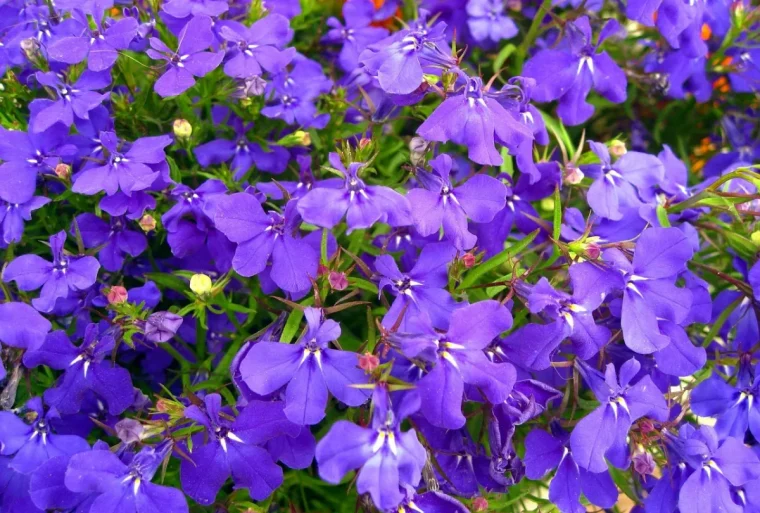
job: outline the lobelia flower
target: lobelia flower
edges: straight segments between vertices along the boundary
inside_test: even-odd
[[[6,346],[23,349],[31,350],[42,345],[48,332],[52,327],[50,322],[39,314],[35,309],[25,303],[15,302],[0,303],[0,341]],[[5,380],[6,372],[2,361],[0,361],[0,380]]]
[[[583,172],[595,179],[587,192],[587,200],[594,213],[602,217],[613,220],[619,220],[623,218],[623,213],[620,208],[621,204],[628,204],[638,201],[639,197],[646,201],[654,201],[654,187],[663,181],[665,173],[665,168],[662,162],[655,156],[633,151],[628,151],[613,164],[607,146],[590,140],[588,145],[601,161],[600,165],[594,164],[582,166]]]
[[[685,2],[678,0],[632,0],[627,3],[626,16],[646,26],[652,26],[656,25],[660,33],[667,41],[671,47],[677,49],[681,48],[682,40],[686,39],[684,47],[688,50],[689,57],[700,57],[706,55],[707,46],[701,43],[699,51],[692,51],[688,35],[683,33],[693,24],[698,23],[701,28],[705,4],[700,0]]]
[[[357,173],[367,164],[361,163],[350,163],[347,170],[337,153],[330,153],[329,158],[330,165],[342,174],[345,180],[342,189],[316,188],[297,201],[298,210],[304,221],[326,228],[331,228],[340,222],[345,214],[349,233],[356,229],[369,228],[376,222],[386,222],[392,226],[402,226],[411,224],[411,210],[408,200],[403,196],[389,187],[381,186],[367,186]]]
[[[178,48],[176,52],[172,50],[159,39],[155,38],[150,38],[151,49],[147,50],[147,54],[153,59],[166,61],[168,69],[156,82],[154,86],[156,93],[163,97],[177,96],[191,87],[195,84],[195,77],[202,77],[216,68],[221,62],[224,56],[224,52],[212,52],[206,51],[215,41],[211,18],[205,15],[193,16],[182,29],[178,37]]]
[[[756,438],[760,436],[760,363],[753,370],[748,359],[742,357],[736,376],[736,383],[732,385],[727,383],[716,371],[707,379],[696,386],[692,391],[690,405],[695,414],[716,418],[715,430],[720,437],[732,437],[743,440],[748,429]]]
[[[22,203],[12,203],[0,200],[0,225],[2,225],[2,243],[7,244],[21,241],[24,230],[24,221],[31,221],[32,212],[51,202],[49,198],[41,196],[35,196],[30,199]]]
[[[137,19],[129,16],[116,20],[104,19],[104,10],[111,7],[113,2],[109,1],[96,2],[92,9],[73,9],[71,19],[77,27],[75,35],[57,38],[47,46],[48,57],[52,60],[69,64],[76,64],[88,59],[88,69],[96,72],[110,69],[115,63],[121,50],[126,50],[137,34],[139,24]],[[87,14],[91,14],[94,22],[94,28],[91,28]]]
[[[266,269],[271,258],[271,279],[283,290],[294,293],[302,292],[311,288],[311,280],[316,279],[319,256],[309,244],[296,235],[301,222],[294,202],[289,202],[282,214],[275,211],[264,212],[258,200],[252,195],[245,193],[236,193],[221,199],[216,206],[215,225],[231,242],[238,244],[231,264],[237,273],[247,277],[257,275]]]
[[[273,461],[272,457],[261,445],[274,438],[284,435],[294,437],[301,431],[301,427],[291,422],[285,417],[283,403],[279,402],[251,401],[242,409],[240,415],[234,418],[223,408],[220,394],[210,394],[204,397],[204,406],[191,405],[185,409],[185,416],[205,428],[205,433],[194,434],[192,449],[187,451],[192,461],[183,458],[181,463],[180,476],[183,490],[200,504],[207,505],[214,502],[219,491],[231,475],[235,488],[247,488],[253,500],[263,500],[282,484],[283,478],[282,469]]]
[[[421,236],[429,236],[439,232],[442,226],[444,236],[459,250],[472,249],[478,238],[467,230],[467,218],[475,222],[484,223],[491,221],[497,213],[506,206],[506,188],[502,182],[485,174],[476,174],[454,188],[450,178],[452,159],[448,154],[441,154],[429,162],[433,172],[417,169],[416,174],[417,179],[423,187],[410,190],[407,194],[415,227]]]
[[[570,446],[575,463],[592,473],[606,472],[607,468],[605,458],[618,468],[625,468],[630,464],[627,437],[633,422],[643,417],[648,416],[662,422],[668,419],[668,407],[660,391],[653,382],[650,376],[646,375],[632,384],[642,365],[633,357],[621,366],[617,375],[613,364],[608,364],[604,374],[580,360],[576,360],[576,367],[601,405],[586,416],[574,427],[570,439]]]
[[[526,296],[528,310],[533,314],[541,314],[549,321],[545,324],[527,324],[508,336],[500,346],[509,360],[527,369],[536,370],[543,370],[550,367],[552,358],[562,342],[569,338],[572,344],[573,351],[581,360],[587,360],[594,356],[610,340],[611,334],[608,328],[596,324],[592,312],[601,305],[603,299],[599,295],[588,293],[579,282],[593,280],[598,273],[594,273],[593,264],[587,262],[570,266],[569,273],[574,292],[572,296],[564,292],[555,290],[544,276],[538,283],[530,287]]]
[[[66,238],[66,232],[62,231],[48,238],[54,262],[47,261],[37,255],[31,254],[22,255],[11,261],[5,269],[3,275],[4,282],[15,281],[20,290],[27,291],[35,290],[41,287],[40,296],[32,301],[33,307],[42,312],[51,312],[57,299],[63,299],[68,297],[71,291],[79,291],[87,289],[95,283],[100,266],[97,260],[91,256],[71,256],[65,252],[64,245]]]
[[[220,138],[194,148],[194,153],[200,164],[204,167],[225,162],[231,161],[231,168],[234,173],[234,178],[241,181],[254,165],[258,170],[274,174],[281,174],[286,168],[290,155],[286,148],[271,143],[265,151],[258,143],[252,142],[245,135],[252,127],[252,123],[245,123],[235,115],[225,123],[233,128],[235,136],[234,140]]]
[[[422,400],[420,411],[431,424],[437,427],[455,429],[462,427],[466,423],[461,408],[466,384],[477,386],[490,403],[498,404],[506,400],[515,382],[516,374],[514,367],[508,363],[494,363],[488,359],[484,351],[494,338],[512,326],[512,316],[504,306],[493,300],[486,300],[457,309],[452,313],[448,332],[440,333],[429,327],[419,333],[405,334],[397,339],[402,353],[409,358],[420,357],[431,362],[434,366],[416,385]]]
[[[68,490],[65,485],[65,474],[72,454],[66,454],[51,458],[32,473],[28,488],[28,494],[36,507],[44,511],[50,510],[88,513],[96,496],[88,493],[78,493]],[[92,450],[110,450],[105,442],[97,441]]]
[[[164,459],[168,457],[172,448],[172,442],[166,441],[154,447],[146,446],[125,463],[115,454],[107,450],[93,450],[72,455],[66,472],[64,482],[67,489],[76,493],[87,493],[95,495],[90,511],[117,511],[121,513],[185,513],[189,511],[184,495],[178,489],[151,483],[153,477]]]
[[[614,103],[622,103],[627,97],[626,89],[627,83],[625,74],[607,53],[598,51],[603,41],[620,30],[620,24],[614,19],[608,20],[600,31],[596,45],[592,41],[592,34],[588,16],[584,16],[566,25],[566,36],[560,48],[539,50],[533,57],[526,62],[522,74],[536,81],[536,87],[532,93],[532,99],[541,102],[560,100],[557,112],[564,123],[571,125],[578,125],[588,120],[594,112],[594,107],[586,102],[586,98],[593,87],[601,96]]]
[[[323,419],[328,398],[328,390],[340,401],[350,406],[357,406],[365,402],[369,395],[366,390],[353,387],[352,385],[367,383],[367,377],[359,367],[356,353],[328,348],[329,343],[338,339],[341,332],[339,324],[334,321],[323,319],[321,309],[305,308],[304,313],[308,328],[303,337],[295,344],[266,341],[261,341],[254,344],[240,363],[241,378],[253,392],[263,395],[270,394],[287,385],[285,393],[285,414],[290,421],[300,425],[313,425]]]
[[[618,497],[618,490],[608,471],[593,473],[579,466],[575,461],[569,447],[570,436],[555,420],[550,423],[551,434],[537,429],[530,432],[525,439],[525,456],[526,476],[533,480],[540,480],[551,470],[556,468],[557,470],[549,485],[549,499],[563,513],[583,513],[587,508],[580,503],[581,492],[593,504],[602,508],[611,508],[616,504]]]
[[[447,329],[451,313],[459,306],[445,288],[448,284],[448,267],[456,255],[456,249],[448,243],[428,243],[423,248],[413,268],[407,273],[402,273],[393,257],[387,254],[377,257],[375,261],[375,270],[380,274],[379,287],[381,293],[384,288],[389,287],[396,297],[393,303],[383,319],[383,324],[387,327],[394,326],[402,312],[406,312],[399,327],[399,332],[409,332],[416,323],[424,322],[420,317],[428,317],[433,326],[440,329]]]
[[[98,107],[109,98],[110,93],[101,94],[95,91],[108,87],[111,83],[111,77],[109,72],[99,72],[85,71],[74,84],[70,84],[65,81],[54,72],[39,72],[34,75],[41,85],[55,91],[58,100],[38,99],[31,102],[36,106],[35,114],[31,119],[31,130],[36,133],[43,132],[57,123],[61,123],[67,127],[71,127],[76,119],[89,119],[89,112]]]
[[[406,487],[403,491],[405,497],[397,507],[391,509],[389,513],[405,513],[413,511],[416,512],[422,511],[426,513],[468,513],[469,511],[465,506],[455,499],[445,494],[438,491],[429,491],[418,494],[412,487]]]
[[[388,31],[381,27],[371,26],[375,12],[375,6],[371,0],[348,0],[343,4],[342,13],[345,20],[345,26],[336,17],[329,17],[326,23],[330,29],[320,42],[331,44],[342,44],[341,50],[338,57],[338,63],[345,72],[350,73],[359,68],[359,55],[369,45],[379,41],[388,35]]]
[[[330,483],[339,484],[346,473],[359,468],[356,484],[358,493],[369,493],[376,506],[382,510],[394,509],[408,496],[400,491],[400,487],[416,487],[420,481],[423,467],[426,460],[426,451],[419,441],[414,428],[406,432],[401,432],[401,422],[420,407],[420,397],[414,393],[398,394],[399,400],[392,406],[388,391],[382,386],[377,386],[373,393],[373,413],[370,427],[361,427],[348,421],[340,420],[333,424],[330,430],[317,445],[316,456],[320,478]]]
[[[29,423],[9,411],[0,411],[0,456],[12,456],[7,467],[16,472],[25,475],[31,474],[45,462],[53,457],[80,452],[88,450],[89,446],[85,440],[79,436],[63,434],[57,434],[51,425],[51,421],[59,417],[51,410],[45,411],[42,401],[38,396],[27,401],[24,409]]]
[[[380,88],[388,94],[403,95],[412,93],[424,83],[424,74],[438,72],[456,65],[456,59],[449,54],[445,46],[446,34],[446,23],[438,22],[431,26],[424,24],[403,29],[372,45],[359,55],[359,64],[363,65],[368,73],[377,78]]]
[[[0,127],[0,160],[4,161],[0,166],[0,199],[12,204],[22,204],[32,200],[35,191],[38,173],[52,172],[62,159],[76,154],[76,146],[64,144],[68,135],[68,129],[61,124],[56,124],[49,129],[41,133],[28,132],[10,130]],[[31,118],[38,112],[39,103],[33,107],[30,104]]]
[[[262,75],[262,69],[274,73],[279,71],[291,61],[296,51],[295,48],[282,49],[293,38],[293,32],[289,25],[288,19],[278,14],[271,14],[258,20],[249,27],[235,21],[225,21],[219,30],[219,34],[223,39],[232,44],[232,48],[228,53],[228,59],[224,65],[224,73],[233,78],[245,78]]]
[[[285,190],[292,199],[299,199],[305,195],[314,188],[322,187],[333,188],[341,188],[343,181],[338,178],[330,178],[322,180],[316,180],[311,169],[312,157],[307,155],[299,155],[295,157],[299,167],[299,179],[297,182],[293,181],[261,182],[256,184],[257,189],[267,195],[270,199],[280,200],[284,199],[282,188]]]
[[[462,76],[467,78],[465,85],[458,94],[449,95],[418,128],[416,133],[428,141],[445,142],[449,141],[466,146],[468,150],[468,158],[474,162],[486,165],[501,165],[503,161],[500,153],[495,147],[495,143],[505,146],[514,152],[523,142],[532,140],[533,136],[530,129],[518,121],[488,93],[480,78]]]
[[[637,242],[632,263],[617,248],[603,251],[604,260],[611,263],[619,271],[608,271],[607,285],[623,289],[621,325],[626,346],[637,353],[649,354],[664,348],[670,343],[670,337],[662,333],[660,327],[663,320],[678,324],[686,319],[692,305],[692,292],[687,288],[676,287],[675,281],[693,255],[693,249],[687,237],[678,228],[650,228],[643,231]]]
[[[271,83],[267,85],[267,94],[272,101],[261,110],[261,114],[271,119],[281,119],[291,125],[298,125],[302,128],[324,128],[329,120],[329,114],[318,114],[315,102],[319,95],[327,92],[332,88],[332,84],[324,75],[320,66],[315,62],[296,55],[295,65],[291,71],[284,70],[273,77]]]
[[[29,368],[44,365],[54,369],[65,371],[56,386],[45,391],[44,396],[45,402],[63,414],[74,414],[79,412],[87,393],[91,392],[106,405],[111,415],[118,415],[125,411],[134,402],[134,394],[130,373],[125,369],[113,363],[111,358],[116,342],[113,334],[108,330],[101,332],[101,328],[96,324],[90,324],[85,331],[84,339],[79,347],[73,345],[66,333],[60,330],[49,333],[41,346],[27,351],[24,356],[24,364]]]
[[[126,255],[136,257],[143,253],[147,247],[147,240],[144,234],[135,230],[128,229],[127,219],[123,217],[112,217],[109,223],[93,214],[85,213],[76,217],[76,225],[72,225],[70,232],[75,235],[77,228],[87,249],[98,248],[98,259],[105,270],[116,273],[122,269]]]
[[[217,17],[229,10],[229,3],[223,0],[168,0],[161,5],[162,11],[175,18],[181,19],[193,16],[204,15],[212,17]]]
[[[504,250],[506,242],[515,227],[522,234],[528,234],[538,229],[543,229],[531,218],[541,218],[531,203],[552,195],[560,179],[560,171],[559,166],[555,161],[536,164],[542,179],[534,184],[530,183],[531,177],[523,172],[518,179],[516,184],[512,186],[512,178],[505,174],[500,174],[499,179],[504,184],[506,193],[505,200],[506,204],[488,223],[473,223],[470,228],[477,237],[477,245],[479,250],[484,250],[486,258],[490,258]]]
[[[752,510],[744,507],[747,502],[747,492],[755,492],[751,487],[752,481],[760,478],[760,463],[756,454],[739,439],[730,437],[720,441],[714,429],[704,425],[697,428],[689,424],[684,424],[677,434],[666,432],[665,440],[671,463],[664,467],[663,477],[658,480],[645,502],[647,511],[669,513],[677,508],[681,511],[690,511],[697,513],[720,511],[739,513]],[[734,501],[744,501],[740,505]]]
[[[166,135],[140,138],[131,143],[120,140],[114,132],[104,132],[100,133],[99,139],[104,149],[108,151],[108,156],[104,165],[83,169],[73,177],[72,191],[92,196],[104,190],[109,197],[120,191],[129,197],[134,192],[148,189],[159,177],[159,173],[149,166],[164,163],[166,158],[164,148],[172,143],[171,137]]]
[[[502,40],[514,37],[518,32],[518,28],[512,19],[504,15],[504,4],[503,0],[468,0],[466,10],[468,16],[467,23],[471,35],[474,40],[480,43],[497,43]]]

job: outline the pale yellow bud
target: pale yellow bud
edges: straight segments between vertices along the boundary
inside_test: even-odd
[[[199,295],[204,295],[208,294],[211,290],[213,285],[212,281],[210,277],[204,274],[196,274],[191,277],[190,284],[190,288],[195,294]]]

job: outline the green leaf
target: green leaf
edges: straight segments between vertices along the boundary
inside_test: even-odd
[[[725,235],[728,240],[730,246],[734,249],[744,258],[750,261],[754,260],[757,250],[757,246],[749,239],[732,231],[729,230],[725,231]]]
[[[556,186],[553,197],[554,201],[553,224],[553,233],[552,237],[555,241],[559,240],[560,236],[562,220],[562,203],[561,199],[559,186]]]
[[[671,224],[669,220],[668,215],[667,209],[665,209],[662,205],[658,205],[656,209],[656,214],[659,221],[662,227],[671,227]]]
[[[470,270],[460,284],[460,289],[465,289],[475,284],[479,278],[491,271],[496,269],[508,260],[527,248],[541,231],[537,229],[522,239],[493,257]]]
[[[300,323],[303,317],[303,311],[299,309],[293,309],[288,317],[282,333],[281,340],[284,343],[289,343],[292,341],[296,334],[300,325]]]
[[[146,273],[146,277],[151,280],[164,287],[183,293],[187,292],[189,289],[188,283],[175,275],[164,273]]]
[[[510,43],[504,46],[499,52],[497,56],[494,60],[493,67],[493,71],[496,75],[501,69],[506,61],[512,54],[516,50],[516,46]]]

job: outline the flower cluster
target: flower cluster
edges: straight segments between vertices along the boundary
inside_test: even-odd
[[[651,513],[760,513],[760,163],[760,10],[748,0],[554,0],[10,0],[0,3],[0,458],[0,511],[11,513],[341,512],[436,513],[551,511],[578,513],[594,508]]]

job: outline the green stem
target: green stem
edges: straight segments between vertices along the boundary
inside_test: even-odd
[[[517,66],[516,73],[519,74],[522,70],[523,64],[527,55],[528,49],[531,48],[537,36],[543,19],[546,12],[550,10],[552,4],[552,0],[543,0],[533,19],[528,31],[520,46],[519,46],[515,55],[515,58]]]

